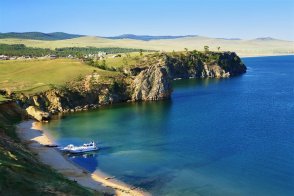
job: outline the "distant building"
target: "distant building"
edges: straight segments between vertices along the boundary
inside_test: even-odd
[[[50,55],[50,59],[56,59],[58,57],[55,55]]]
[[[107,55],[107,53],[105,52],[99,51],[101,52],[98,52],[97,56],[99,57],[103,57]]]
[[[9,57],[5,55],[0,55],[0,60],[9,60]]]

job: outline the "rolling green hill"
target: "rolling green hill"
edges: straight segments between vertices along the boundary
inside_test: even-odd
[[[90,74],[95,70],[100,76],[100,80],[107,80],[107,78],[115,76],[116,72],[112,72],[103,70],[89,66],[79,61],[70,59],[60,59],[50,60],[18,60],[0,61],[0,89],[16,92],[20,92],[29,94],[46,90],[50,89],[53,86],[57,86],[64,85],[66,82],[76,80],[80,77]]]
[[[80,37],[84,36],[83,35],[69,34],[61,32],[48,33],[34,32],[26,32],[22,33],[11,32],[7,33],[0,33],[0,39],[14,38],[19,39],[24,39],[43,40],[59,40],[70,39]]]

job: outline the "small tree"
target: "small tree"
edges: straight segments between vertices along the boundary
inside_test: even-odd
[[[188,48],[184,48],[185,52],[188,53]]]
[[[106,70],[106,60],[104,58],[102,61],[102,65]]]
[[[219,45],[217,48],[219,52],[221,47]]]
[[[83,57],[82,53],[78,52],[77,51],[76,56],[78,59],[82,59]]]
[[[141,48],[139,52],[140,56],[143,56],[143,50]]]
[[[172,56],[176,56],[176,53],[173,49],[172,54]]]
[[[204,49],[205,53],[209,52],[209,46],[204,46]]]

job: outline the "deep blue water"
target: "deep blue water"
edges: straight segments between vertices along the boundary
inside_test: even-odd
[[[156,195],[276,195],[294,195],[294,56],[243,58],[244,62],[248,68],[247,73],[241,76],[228,79],[216,80],[183,80],[174,82],[174,92],[171,100],[166,101],[146,103],[124,104],[102,108],[95,111],[77,113],[65,116],[60,120],[53,121],[45,126],[60,145],[65,145],[71,143],[80,144],[93,139],[100,142],[102,148],[99,152],[85,156],[70,157],[74,161],[92,172],[98,168],[130,184],[141,187]]]

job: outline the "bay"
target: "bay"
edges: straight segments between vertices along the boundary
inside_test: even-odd
[[[248,69],[247,73],[241,76],[225,79],[195,79],[174,81],[174,90],[171,100],[155,102],[116,104],[91,111],[70,114],[44,125],[45,129],[49,131],[58,144],[65,145],[72,143],[77,145],[93,140],[98,141],[101,148],[99,152],[81,156],[68,157],[73,161],[91,172],[99,169],[125,182],[142,188],[156,195],[287,195],[294,195],[294,68],[294,56],[280,56],[276,57],[266,57],[246,58],[242,59]]]

